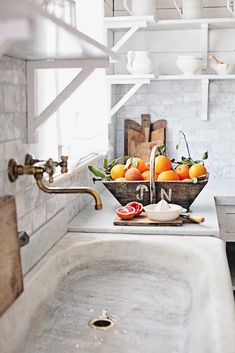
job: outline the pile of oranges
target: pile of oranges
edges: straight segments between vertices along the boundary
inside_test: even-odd
[[[207,174],[207,170],[203,164],[196,163],[191,166],[184,164],[179,164],[174,170],[171,161],[166,155],[160,155],[155,158],[155,180],[160,181],[178,181],[182,180],[191,182],[192,180],[201,176]],[[121,164],[116,164],[111,170],[110,174],[112,179],[116,181],[139,181],[143,180],[148,181],[150,180],[150,163],[145,163],[142,159],[138,158],[134,158],[135,162],[135,167],[132,163],[129,166]]]

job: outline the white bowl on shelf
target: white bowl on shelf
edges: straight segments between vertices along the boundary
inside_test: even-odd
[[[176,65],[184,75],[194,75],[198,73],[201,70],[202,66],[203,63],[202,58],[184,55],[180,55],[182,56],[178,56],[178,58],[176,62]]]
[[[182,213],[184,213],[188,211],[179,205],[173,204],[169,204],[170,209],[165,211],[160,211],[156,209],[157,204],[151,204],[146,206],[145,205],[144,209],[149,219],[155,221],[159,221],[163,222],[172,221],[176,220],[180,215]]]
[[[211,64],[211,68],[219,75],[228,75],[233,73],[235,68],[235,64],[228,64],[222,63],[224,64]]]

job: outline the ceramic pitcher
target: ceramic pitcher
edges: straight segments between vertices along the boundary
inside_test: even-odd
[[[123,2],[126,10],[131,16],[138,16],[155,15],[156,9],[156,0],[131,0],[131,9],[128,7],[127,0],[124,0]]]
[[[179,0],[174,0],[174,4],[182,19],[193,19],[202,18],[203,14],[203,0],[181,0],[182,6],[182,8],[180,8],[177,2]]]
[[[227,7],[228,11],[232,14],[233,17],[235,17],[235,1],[233,0],[231,5],[231,1],[229,0],[227,0]]]
[[[129,51],[127,54],[127,62],[128,60],[127,66],[127,70],[132,74],[150,74],[153,72],[154,68],[153,63],[151,59],[148,51]]]

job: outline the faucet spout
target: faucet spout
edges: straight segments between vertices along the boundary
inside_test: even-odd
[[[40,175],[35,175],[36,182],[39,188],[43,191],[50,194],[89,194],[94,197],[95,203],[95,209],[97,210],[101,210],[102,208],[102,201],[100,195],[95,189],[88,187],[66,187],[68,188],[60,187],[49,187],[44,184],[42,175],[38,174]]]

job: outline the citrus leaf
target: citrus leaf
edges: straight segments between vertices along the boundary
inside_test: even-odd
[[[136,158],[132,158],[132,163],[131,163],[134,168],[138,168],[138,160]]]
[[[176,145],[176,150],[178,151],[180,146],[179,143]]]
[[[162,153],[164,153],[166,149],[166,147],[163,143],[159,148],[159,151]]]
[[[102,171],[98,168],[92,166],[88,166],[88,168],[92,174],[93,173],[96,177],[103,178],[101,179],[108,177],[108,175],[107,175]]]
[[[125,168],[127,170],[129,168],[132,163],[132,158],[130,158],[126,161]]]
[[[119,161],[123,159],[123,155],[122,157],[120,157],[116,159],[115,159],[111,162],[109,163],[111,164],[109,164],[107,169],[110,170],[114,167],[112,166],[115,166]]]
[[[104,159],[103,164],[103,168],[106,169],[107,169],[109,164],[108,165],[108,160],[106,159]]]
[[[203,160],[207,160],[208,158],[208,151],[204,153],[202,158]]]

